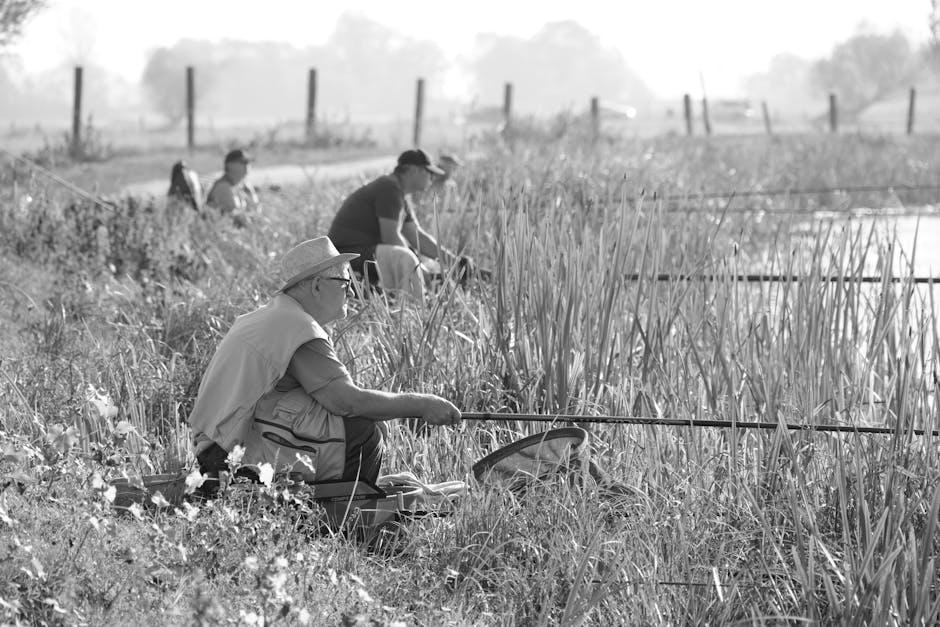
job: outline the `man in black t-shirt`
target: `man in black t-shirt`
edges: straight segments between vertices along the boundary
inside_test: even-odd
[[[340,252],[360,254],[351,266],[370,279],[370,263],[377,267],[379,284],[384,289],[406,293],[417,299],[424,299],[424,272],[418,255],[449,264],[455,261],[455,255],[438,244],[436,240],[420,226],[409,203],[409,194],[428,190],[432,181],[432,174],[443,175],[444,171],[433,164],[423,150],[409,150],[402,153],[393,172],[378,178],[353,192],[343,203],[333,220],[328,235]]]

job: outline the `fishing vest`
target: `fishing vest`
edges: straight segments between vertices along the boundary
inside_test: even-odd
[[[278,472],[297,472],[305,481],[341,478],[345,457],[345,428],[341,417],[329,413],[300,388],[284,393],[274,392],[275,385],[285,373],[295,351],[302,345],[314,339],[330,340],[323,328],[291,297],[280,293],[261,308],[238,317],[219,345],[201,382],[196,402],[188,420],[195,434],[197,454],[214,442],[228,452],[239,444],[246,448],[242,464],[271,463]]]

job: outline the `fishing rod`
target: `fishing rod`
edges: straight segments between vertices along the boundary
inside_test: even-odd
[[[940,184],[926,185],[898,184],[900,185],[868,185],[785,189],[730,191],[692,192],[682,195],[670,195],[661,197],[664,201],[671,202],[685,201],[695,199],[720,199],[736,197],[760,197],[798,195],[816,195],[832,193],[856,193],[912,191],[940,191]]]
[[[704,281],[713,282],[718,281],[758,283],[785,282],[804,282],[815,280],[826,282],[866,283],[891,283],[940,284],[940,277],[924,276],[902,277],[888,277],[864,275],[860,276],[825,275],[817,276],[809,276],[774,274],[674,274],[664,273],[653,275],[647,275],[636,273],[623,275],[626,281],[652,280],[663,282],[696,281]]]
[[[929,205],[900,210],[893,208],[869,208],[861,207],[841,209],[819,208],[809,210],[796,207],[785,207],[725,206],[721,207],[721,212],[729,214],[742,214],[761,213],[769,215],[793,215],[813,219],[826,220],[831,219],[864,218],[939,217],[940,213],[937,209]],[[667,215],[682,214],[698,214],[705,213],[712,215],[713,208],[706,208],[696,205],[683,205],[664,209],[663,213]]]
[[[102,201],[90,193],[71,182],[59,176],[30,159],[10,152],[0,147],[0,152],[15,162],[19,162],[24,164],[83,199],[109,210],[113,210],[114,207]]]
[[[595,416],[564,414],[550,414],[463,412],[463,420],[491,422],[496,421],[509,422],[514,421],[540,423],[585,423],[717,428],[730,428],[768,430],[785,429],[794,431],[872,434],[881,434],[890,435],[910,432],[916,435],[940,436],[940,431],[914,428],[861,426],[851,425],[813,424],[703,419],[677,419],[636,416]]]

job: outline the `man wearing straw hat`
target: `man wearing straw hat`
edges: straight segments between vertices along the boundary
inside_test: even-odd
[[[272,299],[259,309],[238,317],[219,345],[202,380],[189,421],[195,436],[197,458],[203,473],[216,473],[227,468],[226,458],[236,445],[244,446],[243,465],[272,464],[275,470],[309,482],[364,479],[374,482],[378,478],[383,452],[382,432],[377,422],[394,418],[417,417],[432,425],[455,425],[461,421],[461,413],[451,402],[431,394],[393,393],[357,387],[345,366],[339,361],[324,325],[345,317],[351,279],[349,264],[358,255],[338,252],[329,237],[320,237],[299,243],[282,257],[278,291]]]
[[[433,164],[424,150],[405,150],[398,158],[397,165],[391,174],[382,176],[355,191],[344,201],[333,220],[328,235],[340,251],[356,253],[359,258],[352,262],[352,268],[371,282],[376,282],[384,289],[409,294],[416,299],[423,300],[425,272],[440,273],[440,262],[449,263],[456,261],[458,257],[437,243],[435,238],[421,228],[408,201],[411,194],[428,190],[432,182],[432,175],[443,175],[445,171]],[[428,258],[424,266],[418,255]]]

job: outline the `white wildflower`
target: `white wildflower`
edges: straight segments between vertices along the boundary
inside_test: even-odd
[[[196,489],[203,485],[207,477],[200,472],[198,468],[194,468],[192,472],[185,478],[186,489],[186,493],[189,494],[193,493]]]
[[[126,436],[136,431],[135,427],[128,421],[120,421],[116,423],[114,429],[114,433],[119,436]]]
[[[274,469],[270,463],[265,462],[259,465],[258,470],[259,481],[266,487],[270,487],[274,477]]]
[[[195,506],[188,502],[183,502],[183,509],[176,508],[175,511],[176,515],[189,521],[189,522],[193,522],[197,516],[200,510],[199,507]]]
[[[101,418],[112,419],[118,415],[118,409],[114,404],[110,397],[105,393],[98,390],[89,384],[86,397],[86,401],[96,410]]]
[[[143,511],[139,503],[134,502],[126,510],[138,520],[143,520]]]
[[[240,464],[242,460],[246,450],[244,446],[240,445],[235,445],[232,449],[228,454],[226,458],[226,463],[231,466],[236,466]]]
[[[155,504],[157,507],[162,508],[168,507],[172,504],[163,496],[161,492],[157,491],[156,493],[151,496],[151,502]]]

